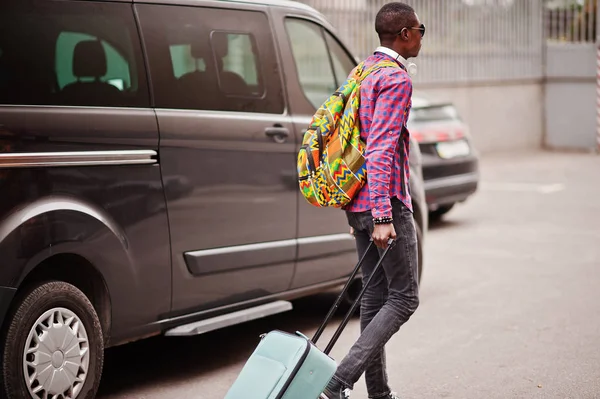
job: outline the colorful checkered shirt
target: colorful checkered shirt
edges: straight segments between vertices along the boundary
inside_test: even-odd
[[[351,212],[361,212],[371,210],[373,217],[392,217],[391,198],[398,197],[412,212],[412,203],[408,187],[409,175],[409,134],[406,125],[411,105],[412,81],[403,65],[398,62],[400,68],[381,68],[366,78],[362,83],[360,91],[360,104],[359,113],[362,138],[366,143],[367,182],[348,205],[344,209]],[[393,58],[377,51],[365,60],[365,69],[386,57],[393,60]]]

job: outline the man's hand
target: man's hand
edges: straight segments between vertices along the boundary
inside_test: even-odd
[[[374,229],[372,236],[373,240],[377,247],[386,248],[388,244],[389,238],[396,239],[396,234],[395,229],[392,223],[389,224],[375,224]]]

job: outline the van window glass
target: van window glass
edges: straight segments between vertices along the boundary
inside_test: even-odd
[[[286,29],[289,37],[300,84],[306,96],[312,105],[317,108],[322,104],[324,100],[334,92],[337,88],[337,82],[332,67],[326,42],[323,33],[323,28],[314,23],[303,20],[290,18],[286,20]]]
[[[79,78],[74,74],[73,61],[76,47],[82,42],[91,41],[99,41],[105,54],[107,67],[106,74],[100,80],[110,84],[116,87],[121,91],[131,88],[130,66],[128,61],[109,43],[91,35],[73,32],[62,32],[59,36],[56,45],[56,64],[55,68],[57,73],[58,85],[61,90],[67,86],[76,83]]]
[[[145,107],[150,106],[139,37],[130,5],[104,2],[0,2],[0,48],[4,49],[0,60],[0,104],[35,105],[112,106]],[[22,29],[27,26],[27,35]]]
[[[235,73],[242,77],[246,84],[254,85],[258,85],[257,68],[258,61],[254,53],[254,37],[250,34],[239,34],[223,32],[215,32],[212,38],[218,38],[227,42],[227,46],[229,50],[227,55],[222,59],[223,63],[223,70],[229,72]]]
[[[325,31],[326,40],[331,56],[334,68],[336,78],[337,86],[341,86],[345,81],[352,70],[356,65],[356,63],[346,51],[339,43],[329,32]]]
[[[191,49],[191,45],[187,44],[180,45],[180,44],[169,45],[170,54],[173,70],[173,74],[177,79],[186,74],[197,70],[202,72],[206,71],[206,65],[204,59],[200,58],[197,59],[192,56]]]
[[[139,12],[142,30],[149,57],[151,79],[157,108],[186,109],[274,113],[282,113],[284,109],[283,89],[268,17],[262,12],[202,7],[140,4],[136,6]]]
[[[9,84],[9,76],[7,68],[3,58],[3,52],[1,46],[0,49],[0,93],[8,88],[5,87]]]

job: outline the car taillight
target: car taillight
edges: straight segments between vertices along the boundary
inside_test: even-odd
[[[468,136],[468,132],[463,128],[449,128],[445,129],[409,130],[411,135],[421,144],[430,143],[458,140],[464,138]]]

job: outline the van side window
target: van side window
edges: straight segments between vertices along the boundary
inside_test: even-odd
[[[0,93],[6,90],[6,86],[8,85],[9,81],[8,71],[5,62],[6,58],[3,58],[3,51],[1,47],[0,48]]]
[[[192,73],[196,71],[205,72],[206,70],[206,65],[203,58],[194,58],[192,55],[192,46],[189,44],[175,44],[169,46],[170,56],[173,70],[172,71],[173,74],[177,79],[189,73]]]
[[[258,62],[253,49],[256,47],[253,35],[245,33],[240,34],[223,32],[213,32],[211,42],[217,54],[216,58],[222,62],[222,71],[219,78],[220,88],[225,94],[233,94],[252,95],[258,97],[262,96],[264,92],[264,88],[259,86],[258,74]],[[227,50],[227,54],[222,56],[217,52]],[[228,76],[230,79],[223,79],[222,76]]]
[[[356,65],[356,63],[347,52],[333,36],[329,32],[325,31],[326,41],[330,52],[338,87],[342,85],[352,70]]]
[[[311,104],[317,109],[326,98],[332,94],[345,80],[355,64],[348,54],[334,38],[318,24],[301,19],[287,18],[286,23],[286,29],[289,37],[301,87]]]
[[[0,46],[4,53],[0,60],[0,104],[132,107],[146,107],[150,105],[139,37],[130,5],[104,2],[38,2],[34,8],[14,1],[2,8],[0,15]],[[22,29],[27,26],[27,35]]]
[[[157,108],[273,113],[283,113],[284,101],[280,74],[268,17],[263,12],[184,6],[173,6],[138,4],[137,8],[139,12],[142,30],[149,58],[151,79]]]
[[[113,86],[122,91],[131,89],[131,85],[130,66],[128,61],[109,43],[97,37],[86,34],[74,32],[61,32],[58,37],[56,45],[56,71],[59,89],[62,90],[66,87],[75,83],[80,79],[75,74],[74,56],[77,48],[90,41],[97,42],[101,45],[107,61],[106,74],[100,78],[100,82],[105,82]]]

